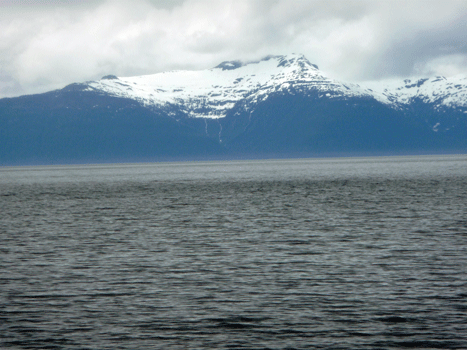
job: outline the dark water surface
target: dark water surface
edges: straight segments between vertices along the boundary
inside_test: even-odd
[[[0,168],[0,349],[435,349],[467,349],[467,156],[441,156],[437,157],[413,157],[121,165]]]

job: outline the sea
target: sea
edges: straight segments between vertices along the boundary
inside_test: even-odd
[[[320,349],[467,349],[467,155],[263,160],[57,166],[0,167],[0,349],[7,349]]]

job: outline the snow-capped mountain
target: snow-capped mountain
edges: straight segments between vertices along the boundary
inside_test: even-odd
[[[135,77],[104,76],[101,80],[70,84],[62,89],[42,94],[0,99],[0,165],[44,163],[74,163],[229,158],[292,157],[432,153],[467,153],[467,79],[463,77],[444,78],[440,77],[413,81],[407,80],[394,84],[353,84],[341,82],[328,77],[302,55],[295,55],[271,56],[255,62],[227,61],[211,69],[196,71],[175,71]]]
[[[183,110],[191,117],[211,118],[215,119],[224,117],[238,102],[242,101],[245,109],[266,98],[273,92],[287,92],[291,88],[302,91],[313,90],[321,92],[328,97],[343,96],[374,96],[385,101],[386,99],[354,84],[344,84],[331,79],[324,75],[316,65],[312,64],[302,55],[293,54],[285,56],[269,56],[257,62],[243,63],[239,61],[224,62],[211,69],[198,71],[175,71],[135,77],[125,77],[107,76],[98,81],[93,81],[85,83],[87,91],[96,91],[108,94],[112,96],[134,99],[147,107],[161,108],[175,105],[183,106]]]
[[[366,86],[341,82],[329,78],[301,54],[292,54],[285,56],[269,56],[259,61],[244,63],[240,61],[226,61],[211,69],[196,71],[174,71],[135,77],[117,77],[112,75],[104,77],[100,80],[85,83],[86,91],[95,91],[108,94],[112,96],[134,99],[146,107],[161,108],[174,105],[183,106],[183,110],[191,117],[212,118],[222,118],[241,100],[245,110],[276,92],[287,92],[291,89],[304,92],[308,90],[320,92],[328,98],[343,97],[371,97],[383,103],[396,107],[410,104],[416,97],[424,102],[449,107],[467,107],[467,77],[460,76],[451,78],[439,77],[414,81],[408,80],[398,83],[387,84],[383,83],[371,83]]]
[[[467,77],[459,75],[452,77],[447,77],[439,76],[431,78],[427,78],[419,79],[414,81],[407,79],[402,82],[382,83],[369,83],[375,96],[380,96],[380,100],[383,101],[386,99],[387,103],[394,103],[402,105],[407,105],[411,103],[416,99],[428,104],[433,104],[435,108],[445,107],[456,108],[463,108],[467,107]]]

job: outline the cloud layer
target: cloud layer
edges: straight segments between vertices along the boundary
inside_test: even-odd
[[[467,2],[454,0],[435,1],[425,0],[402,1],[282,0],[197,0],[161,1],[138,0],[128,1],[84,1],[62,2],[55,0],[28,3],[8,0],[0,1],[0,97],[41,92],[62,87],[72,82],[96,79],[107,74],[126,76],[147,74],[176,69],[201,69],[213,67],[222,61],[238,59],[245,60],[258,59],[269,54],[303,53],[331,77],[351,81],[359,81],[421,76],[467,74],[467,45],[464,37],[467,32]]]

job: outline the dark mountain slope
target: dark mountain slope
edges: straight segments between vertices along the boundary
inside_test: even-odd
[[[0,164],[8,165],[30,164],[85,163],[104,162],[174,160],[179,159],[201,159],[214,156],[222,156],[223,152],[222,148],[216,141],[212,140],[162,113],[157,113],[141,106],[133,100],[112,97],[91,92],[71,91],[59,91],[42,94],[0,100]]]
[[[280,154],[313,155],[317,156],[329,154],[338,155],[367,154],[435,153],[442,151],[449,152],[467,148],[465,131],[456,135],[436,134],[422,118],[406,112],[394,109],[371,98],[346,98],[324,99],[317,96],[305,96],[298,94],[275,94],[259,104],[252,113],[241,117],[229,114],[222,122],[224,142],[232,152],[240,154],[244,153],[261,155]]]

